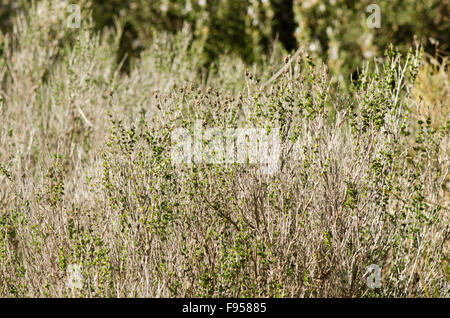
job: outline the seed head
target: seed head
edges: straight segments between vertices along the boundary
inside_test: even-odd
[[[253,76],[251,72],[247,69],[246,71],[246,75],[251,81],[253,77]]]
[[[289,61],[290,57],[288,56],[287,55],[284,59],[284,63],[287,64]]]

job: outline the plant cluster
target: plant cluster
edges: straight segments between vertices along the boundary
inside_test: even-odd
[[[393,46],[386,50],[384,59],[363,68],[348,90],[340,86],[324,64],[305,50],[283,60],[278,49],[262,64],[247,64],[234,55],[220,56],[217,69],[207,74],[197,73],[203,59],[191,45],[192,31],[185,27],[175,34],[154,32],[154,40],[127,74],[121,74],[116,55],[120,47],[120,32],[95,33],[92,20],[78,30],[67,29],[63,23],[48,12],[55,9],[45,0],[16,19],[14,32],[7,35],[0,63],[0,296],[8,297],[449,297],[449,204],[448,171],[449,122],[436,122],[423,105],[427,103],[420,88],[437,76],[445,79],[446,70],[437,70],[429,77],[420,45],[403,56]],[[278,130],[280,138],[279,167],[273,174],[264,174],[256,163],[173,163],[171,132],[180,127],[191,131],[198,120],[207,127]],[[367,286],[368,267],[374,264],[382,268],[382,286],[373,290]],[[442,108],[449,107],[444,98]]]

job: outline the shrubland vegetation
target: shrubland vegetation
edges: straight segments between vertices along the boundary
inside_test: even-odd
[[[152,29],[134,27],[139,39],[150,39],[125,73],[121,71],[124,33],[135,22],[117,19],[114,27],[97,31],[89,10],[83,11],[82,29],[67,29],[64,1],[42,1],[13,18],[10,32],[1,35],[0,84],[0,295],[4,297],[436,297],[449,297],[449,102],[449,84],[447,58],[427,55],[420,44],[386,46],[385,54],[367,64],[339,54],[346,61],[326,66],[327,57],[302,46],[291,59],[281,44],[273,43],[274,30],[263,28],[276,1],[208,2],[203,10],[192,10],[193,16],[178,16],[181,1],[171,1],[166,15],[152,14]],[[207,127],[231,128],[250,127],[280,131],[280,166],[274,174],[263,174],[256,164],[173,164],[171,160],[171,132],[180,127],[191,129],[198,119]],[[328,24],[315,14],[316,2],[302,9],[294,0],[293,14],[317,31]],[[221,47],[208,40],[223,32],[220,22],[237,20],[233,32],[249,49],[229,38],[220,40]],[[382,287],[370,290],[366,283],[368,266],[372,264],[382,267]],[[75,264],[81,269],[81,288],[70,288],[68,269]],[[157,1],[136,1],[126,9],[146,14]],[[261,17],[259,29],[255,23],[242,23],[250,3]],[[336,0],[334,6],[353,23],[355,10]],[[338,79],[343,66],[349,70],[359,65],[358,77]],[[413,0],[425,12],[438,15],[441,11]],[[346,39],[320,39],[321,43],[339,42],[344,44]],[[167,31],[166,19],[181,21]],[[221,18],[210,25],[211,13]],[[345,37],[344,24],[335,31]],[[314,34],[305,32],[303,42]]]

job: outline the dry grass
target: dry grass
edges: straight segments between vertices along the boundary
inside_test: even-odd
[[[412,120],[425,122],[428,120],[432,129],[439,130],[444,126],[448,127],[448,123],[450,116],[450,76],[448,70],[448,57],[443,57],[441,63],[438,62],[437,57],[427,56],[425,61],[419,71],[412,95],[414,96],[416,102],[411,110],[411,116]],[[447,155],[447,159],[439,163],[441,166],[442,175],[436,173],[436,178],[435,182],[440,186],[439,195],[439,200],[442,201],[444,206],[450,206],[450,161],[448,155],[450,148],[450,139],[447,133],[440,144],[441,152]]]

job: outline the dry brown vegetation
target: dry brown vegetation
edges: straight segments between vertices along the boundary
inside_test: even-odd
[[[0,296],[5,297],[335,297],[449,297],[449,189],[448,70],[446,64],[431,66],[422,60],[420,46],[402,58],[393,47],[374,69],[364,69],[350,90],[344,90],[331,80],[326,67],[302,53],[290,63],[276,50],[264,66],[246,66],[239,58],[222,56],[216,73],[198,74],[196,54],[189,49],[189,29],[174,36],[159,34],[128,75],[121,74],[115,58],[120,35],[113,32],[98,36],[88,27],[77,30],[66,29],[63,15],[48,15],[44,5],[18,18],[13,33],[4,36],[0,66]],[[279,129],[281,140],[280,167],[274,175],[263,175],[258,166],[230,164],[171,165],[171,132],[178,127],[191,128],[195,120],[202,120],[206,127],[251,127]],[[370,264],[382,267],[382,287],[370,290],[366,283]],[[76,263],[81,269],[82,287],[70,289],[67,268]],[[269,78],[282,67],[284,72],[265,86]],[[425,109],[438,109],[440,116]]]

